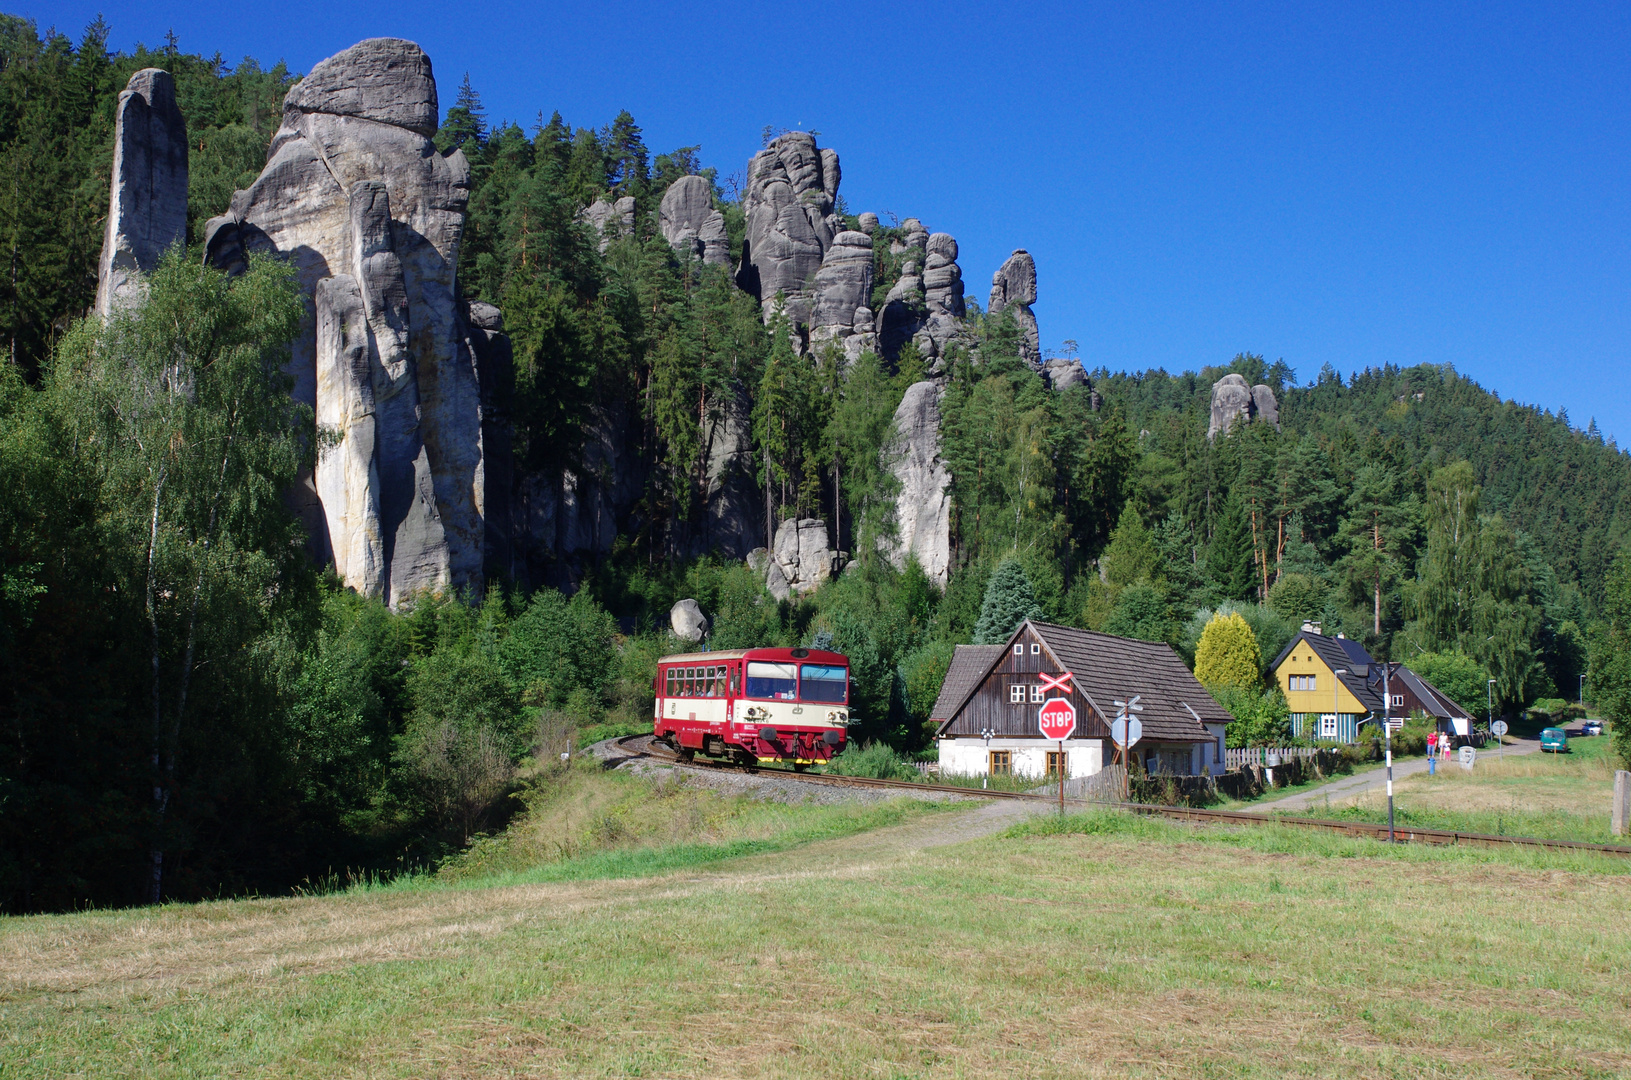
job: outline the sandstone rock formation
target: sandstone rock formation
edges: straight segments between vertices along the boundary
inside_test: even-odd
[[[786,599],[813,591],[833,575],[834,556],[829,545],[825,522],[820,519],[784,520],[777,530],[774,547],[767,565],[767,589],[778,599]]]
[[[687,598],[679,601],[670,609],[670,627],[675,636],[682,640],[695,643],[702,641],[709,629],[709,623],[696,600]]]
[[[1212,387],[1208,438],[1213,439],[1220,434],[1227,434],[1239,418],[1247,422],[1254,418],[1261,418],[1279,428],[1278,405],[1271,388],[1263,383],[1251,388],[1239,373],[1229,373],[1218,380]]]
[[[861,231],[871,235],[877,232],[879,225],[879,218],[875,213],[869,212],[862,212],[858,217],[858,223]]]
[[[634,232],[636,205],[634,197],[624,196],[612,202],[600,198],[581,212],[581,218],[592,226],[600,238],[598,244],[599,251],[604,253],[612,239],[630,236]]]
[[[884,548],[897,569],[904,568],[908,556],[916,559],[930,579],[943,587],[950,577],[950,475],[940,455],[940,401],[944,386],[936,380],[925,380],[909,387],[893,417],[897,436],[889,466],[901,486],[896,501],[896,536]]]
[[[1088,381],[1085,370],[1077,359],[1068,357],[1055,357],[1046,361],[1043,366],[1043,373],[1051,388],[1058,392],[1075,386],[1086,385]]]
[[[838,233],[826,253],[815,280],[814,308],[811,321],[812,339],[839,339],[853,352],[851,359],[858,357],[862,348],[876,348],[871,332],[872,315],[867,305],[873,285],[873,237],[863,232],[846,230]],[[857,328],[858,320],[867,328],[863,330]]]
[[[1016,249],[994,275],[988,310],[994,315],[1007,309],[1024,332],[1021,357],[1034,368],[1041,369],[1038,325],[1030,306],[1035,303],[1037,296],[1037,278],[1034,260],[1025,249]]]
[[[659,226],[665,238],[685,258],[699,258],[706,264],[729,265],[728,237],[723,215],[712,207],[712,184],[703,176],[687,175],[678,179],[666,190],[659,209]],[[632,206],[629,223],[632,228]]]
[[[140,274],[151,271],[167,248],[186,239],[188,176],[188,144],[184,119],[177,106],[173,76],[161,69],[149,68],[136,71],[119,97],[116,108],[113,167],[108,214],[99,267],[95,311],[105,319],[115,307],[136,301],[141,295]]]
[[[737,278],[738,286],[763,302],[768,320],[774,313],[776,295],[785,295],[789,318],[795,323],[808,323],[810,293],[814,278],[841,224],[833,213],[833,201],[838,191],[839,171],[836,151],[818,149],[812,136],[801,131],[783,134],[750,160],[743,200],[747,228]]]
[[[394,604],[420,590],[481,586],[485,489],[481,403],[475,355],[462,307],[455,302],[455,274],[469,188],[469,168],[461,151],[444,157],[430,142],[439,122],[431,60],[412,42],[385,38],[367,40],[316,65],[286,96],[282,123],[271,143],[266,167],[248,190],[236,192],[229,211],[206,227],[207,258],[223,269],[238,268],[256,250],[287,256],[312,304],[313,318],[293,347],[294,396],[312,406],[334,439],[296,499],[319,559],[332,558],[349,585]]]

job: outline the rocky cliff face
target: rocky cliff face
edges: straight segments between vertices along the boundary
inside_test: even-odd
[[[162,69],[150,68],[135,72],[117,101],[114,152],[109,208],[99,268],[95,311],[105,318],[119,305],[135,301],[141,294],[140,275],[151,271],[167,248],[186,239],[188,148],[185,122],[176,104],[174,77]]]
[[[905,568],[907,558],[915,558],[929,577],[943,588],[949,578],[951,558],[950,545],[950,475],[940,455],[941,398],[944,384],[936,380],[926,380],[909,387],[894,416],[897,439],[890,468],[900,486],[896,504],[896,537],[885,549],[897,569]]]
[[[1030,306],[1037,300],[1037,273],[1033,258],[1023,249],[1016,249],[994,275],[988,310],[992,314],[1008,311],[1025,334],[1020,356],[1034,368],[1041,369],[1038,324]]]
[[[790,322],[808,325],[814,281],[826,252],[843,225],[832,212],[840,180],[837,152],[817,148],[814,137],[804,132],[788,132],[778,138],[749,161],[743,199],[747,228],[737,278],[738,286],[764,303],[767,319],[776,311],[778,295],[782,295]]]
[[[1214,439],[1220,434],[1227,434],[1237,421],[1248,422],[1254,419],[1262,419],[1279,429],[1278,406],[1272,388],[1262,383],[1250,388],[1243,376],[1236,373],[1230,373],[1218,380],[1212,387],[1208,439]]]
[[[440,120],[430,60],[416,44],[398,39],[370,39],[321,62],[286,96],[282,124],[271,143],[267,165],[250,189],[234,194],[229,212],[208,223],[207,258],[225,270],[242,266],[250,252],[275,252],[289,257],[311,302],[312,319],[292,350],[296,398],[311,405],[333,439],[297,501],[320,558],[332,558],[348,585],[393,602],[421,589],[480,586],[485,538],[485,487],[480,389],[465,313],[455,301],[455,271],[469,188],[469,169],[460,151],[444,157],[430,142]]]

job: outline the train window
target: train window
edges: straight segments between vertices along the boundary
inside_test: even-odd
[[[676,696],[675,673],[673,669],[666,669],[665,674],[665,697],[672,697]]]
[[[721,667],[716,666],[708,668],[708,697],[720,697],[724,696],[722,684],[723,671]]]
[[[740,690],[740,669],[738,665],[733,664],[729,666],[729,696],[734,697],[738,695]]]
[[[789,663],[748,662],[747,669],[746,696],[750,698],[791,700],[796,696],[797,680],[797,666]]]
[[[688,697],[696,695],[696,669],[688,667],[685,671],[685,683],[683,694]]]
[[[847,699],[847,670],[843,667],[805,664],[801,666],[800,701],[843,704]]]

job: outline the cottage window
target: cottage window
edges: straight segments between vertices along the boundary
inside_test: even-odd
[[[1024,685],[1015,683],[1009,687],[1010,703],[1018,704],[1024,702],[1025,698],[1025,689]]]
[[[1404,695],[1400,694],[1395,694],[1391,696],[1391,706],[1394,708],[1402,708],[1404,705]]]
[[[1016,643],[1013,648],[1014,655],[1018,656],[1022,656],[1024,652],[1024,646],[1020,643]]]
[[[1030,653],[1033,655],[1040,655],[1041,651],[1041,647],[1039,643],[1032,643],[1030,646]]]
[[[989,751],[988,770],[990,775],[997,776],[1012,775],[1012,768],[1011,751],[1003,750]]]
[[[1049,751],[1046,755],[1046,777],[1055,778],[1063,774],[1068,777],[1068,766],[1065,752]]]
[[[1316,677],[1312,675],[1291,675],[1289,679],[1290,689],[1294,691],[1316,691]]]
[[[1333,714],[1322,714],[1320,720],[1320,738],[1336,738],[1338,734],[1338,717]]]
[[[1045,700],[1043,687],[1039,684],[1030,687],[1030,701],[1034,704],[1040,704]]]

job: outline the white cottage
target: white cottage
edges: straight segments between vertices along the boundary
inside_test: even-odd
[[[941,771],[949,775],[1014,775],[1045,778],[1064,770],[1067,778],[1093,775],[1116,758],[1109,727],[1117,712],[1113,702],[1138,696],[1143,736],[1132,752],[1147,772],[1186,775],[1224,772],[1224,729],[1232,717],[1196,679],[1170,646],[1027,620],[1004,645],[958,645],[934,709]],[[1045,685],[1042,676],[1055,676],[1071,673],[1069,699],[1076,705],[1078,721],[1074,736],[1061,745],[1040,735],[1038,713],[1048,699],[1065,695]]]

